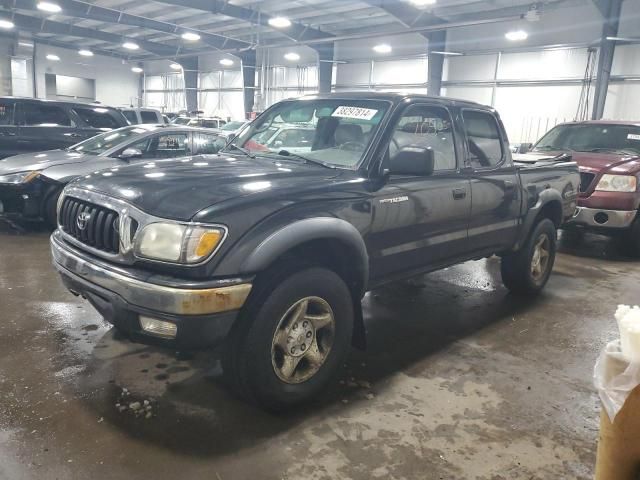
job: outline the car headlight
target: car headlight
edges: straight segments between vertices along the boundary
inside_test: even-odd
[[[600,191],[621,192],[635,192],[637,188],[637,178],[634,176],[604,174],[597,185],[596,190]]]
[[[18,184],[27,183],[35,178],[39,175],[40,171],[28,171],[5,175],[0,175],[0,183],[9,184]]]
[[[210,256],[214,252],[224,239],[226,233],[225,228],[195,225],[159,222],[146,225],[139,234],[136,240],[135,251],[138,256],[156,260],[166,261],[175,263],[194,264],[199,262]]]

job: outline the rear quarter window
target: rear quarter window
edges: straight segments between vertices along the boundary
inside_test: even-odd
[[[127,110],[121,112],[123,113],[123,114],[129,123],[133,125],[138,124],[138,120],[135,111]]]
[[[116,119],[113,112],[108,109],[98,107],[96,108],[79,108],[74,108],[75,113],[79,116],[86,125],[92,128],[101,129],[113,129],[118,128],[122,125]]]
[[[141,111],[140,114],[142,122],[146,124],[161,123],[157,116],[156,112],[148,111]]]

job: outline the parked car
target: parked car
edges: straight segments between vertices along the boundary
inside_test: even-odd
[[[219,128],[219,133],[226,138],[230,138],[234,136],[241,131],[243,127],[244,127],[250,123],[249,121],[231,121],[226,123],[226,124]]]
[[[640,256],[640,217],[638,213],[640,206],[640,122],[587,121],[560,124],[553,128],[537,142],[531,151],[554,154],[569,151],[579,166],[581,179],[577,212],[566,227],[570,229],[588,230],[620,237],[625,251],[633,256]]]
[[[131,125],[142,124],[158,124],[169,123],[165,121],[165,117],[160,110],[151,108],[137,108],[132,107],[128,108],[120,108],[120,110]]]
[[[219,129],[226,124],[225,120],[219,118],[199,117],[192,117],[180,116],[176,118],[172,123],[179,125],[183,125],[206,128],[213,129]]]
[[[126,126],[127,122],[122,113],[113,108],[104,105],[22,98],[0,97],[0,159],[18,154],[66,147],[105,131]]]
[[[147,163],[158,159],[186,157],[192,155],[213,154],[225,145],[226,140],[211,131],[192,127],[161,125],[138,125],[125,127],[101,134],[65,149],[26,154],[12,157],[0,162],[0,216],[26,220],[44,220],[52,226],[56,225],[56,205],[62,188],[68,183],[78,177],[102,169],[110,169],[102,175],[108,177],[120,167],[132,163]]]
[[[579,179],[577,166],[565,156],[524,165],[514,165],[502,121],[493,109],[469,102],[423,96],[364,92],[313,96],[299,100],[287,100],[270,107],[216,157],[206,157],[125,167],[109,176],[91,174],[65,188],[58,212],[59,227],[50,238],[54,263],[69,291],[86,297],[105,318],[136,341],[180,349],[211,347],[224,339],[224,374],[248,397],[271,409],[282,409],[316,397],[341,367],[352,341],[361,346],[364,330],[360,300],[366,291],[390,282],[495,254],[502,256],[502,280],[511,291],[530,296],[540,292],[550,276],[556,252],[556,229],[574,213]],[[277,123],[312,123],[316,129],[312,149],[304,155],[266,147],[255,139]]]

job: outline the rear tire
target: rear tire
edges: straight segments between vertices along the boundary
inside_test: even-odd
[[[243,396],[272,411],[281,411],[312,399],[321,392],[337,373],[349,350],[353,331],[354,315],[351,293],[343,280],[333,271],[321,267],[301,268],[290,268],[284,267],[264,276],[256,285],[235,326],[226,343],[223,358],[223,368],[227,379]]]
[[[620,246],[621,253],[636,258],[640,258],[640,216],[638,216],[626,232],[622,235]]]
[[[545,286],[553,269],[556,253],[557,233],[554,223],[548,219],[541,219],[534,227],[527,242],[519,251],[510,253],[502,258],[501,269],[503,283],[512,293],[529,296],[538,294]]]

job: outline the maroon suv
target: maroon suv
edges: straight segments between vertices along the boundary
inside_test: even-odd
[[[584,228],[607,234],[619,234],[627,251],[636,256],[640,255],[640,219],[638,215],[640,204],[640,192],[638,186],[640,182],[640,122],[602,121],[586,121],[559,124],[543,136],[533,148],[533,152],[570,152],[580,168],[581,183],[576,214],[566,226]]]

